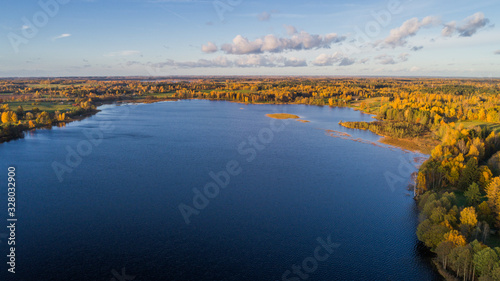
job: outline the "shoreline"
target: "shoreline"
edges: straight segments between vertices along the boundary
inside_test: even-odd
[[[133,100],[135,99],[115,100],[106,100],[97,102],[96,104],[96,109],[89,110],[79,115],[76,115],[67,120],[63,121],[54,121],[52,124],[35,126],[34,128],[24,127],[19,131],[17,135],[9,135],[0,137],[0,144],[24,138],[24,133],[31,131],[35,131],[39,129],[50,129],[54,126],[58,126],[58,124],[68,124],[76,121],[80,121],[92,116],[100,112],[101,110],[97,108],[97,107],[105,105],[113,104],[118,105],[122,103],[144,103],[144,104],[160,102],[170,100],[176,101],[181,99],[173,99],[167,98],[160,100],[155,100],[150,102],[145,99],[141,99]]]
[[[352,128],[345,125],[342,121],[338,123],[344,127],[348,129],[357,130],[366,130],[371,132],[381,137],[377,142],[388,145],[397,147],[403,150],[425,154],[430,155],[432,151],[440,142],[429,137],[418,137],[410,139],[406,138],[399,138],[375,132],[369,129],[357,128]],[[381,121],[376,119],[373,121]],[[360,111],[366,114],[371,114],[367,113]],[[365,123],[370,123],[369,121]]]
[[[35,131],[39,129],[50,129],[55,126],[57,126],[61,124],[65,124],[83,120],[96,114],[101,111],[97,109],[93,109],[82,114],[71,117],[69,120],[61,121],[54,121],[53,123],[49,124],[39,125],[32,128],[26,127],[21,128],[17,135],[10,135],[4,136],[0,138],[0,144],[20,139],[23,139],[25,133],[31,131]]]
[[[443,277],[445,281],[460,281],[460,279],[456,277],[451,274],[445,269],[442,266],[437,259],[437,258],[431,258],[432,264],[436,271]]]

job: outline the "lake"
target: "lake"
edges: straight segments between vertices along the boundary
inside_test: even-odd
[[[0,280],[312,280],[441,280],[430,264],[428,252],[418,242],[415,234],[418,218],[416,204],[407,188],[411,173],[416,171],[414,159],[423,155],[374,144],[380,137],[368,131],[358,131],[340,127],[338,121],[371,121],[373,117],[351,109],[296,105],[253,105],[201,100],[145,104],[104,105],[95,116],[61,127],[31,132],[23,139],[0,144],[0,180],[6,183],[8,166],[16,167],[16,208],[18,219],[16,226],[16,275],[7,274],[4,261]],[[276,120],[265,117],[269,113],[288,113],[298,115],[310,123]],[[1,256],[7,255],[6,229],[0,230]],[[351,134],[350,139],[327,135],[325,129]],[[2,183],[1,198],[7,198],[7,185]],[[5,199],[2,210],[5,218],[7,206]]]

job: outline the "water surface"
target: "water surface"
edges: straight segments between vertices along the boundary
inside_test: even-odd
[[[370,121],[372,117],[350,109],[295,105],[245,105],[236,103],[192,100],[188,101],[102,106],[100,113],[82,121],[71,123],[64,127],[30,133],[23,139],[0,144],[0,179],[7,183],[7,167],[14,165],[17,170],[17,274],[1,280],[110,280],[123,271],[133,280],[282,280],[282,275],[314,254],[319,238],[340,244],[307,275],[308,280],[431,280],[438,279],[416,238],[417,212],[414,202],[406,188],[412,170],[400,168],[417,154],[328,136],[323,129],[337,130],[365,140],[376,141],[379,137],[369,132],[346,129],[338,125],[339,120]],[[199,214],[191,217],[187,225],[178,208],[181,203],[193,206],[193,188],[201,189],[212,180],[208,173],[223,171],[229,161],[237,161],[242,170],[239,175],[231,177],[228,186],[220,191]],[[299,115],[311,123],[289,121],[281,132],[273,132],[266,114],[283,112]],[[85,153],[78,165],[58,178],[52,166],[54,162],[65,166],[71,150]],[[271,132],[268,143],[259,145],[251,162],[250,139]],[[88,146],[88,132],[102,132],[102,139]],[[404,180],[391,185],[386,180],[388,173]],[[4,240],[0,244],[2,255],[8,251]],[[289,280],[303,280],[292,273]],[[7,196],[4,187],[0,193],[3,199]],[[5,262],[1,275],[6,275]]]

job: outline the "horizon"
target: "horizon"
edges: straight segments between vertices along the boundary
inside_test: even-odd
[[[68,76],[24,76],[0,77],[0,80],[27,80],[32,79],[36,80],[45,79],[100,79],[112,81],[115,79],[125,80],[129,79],[133,80],[138,79],[148,79],[152,80],[167,79],[192,78],[208,79],[213,78],[233,78],[237,79],[248,78],[313,78],[340,79],[359,79],[363,78],[370,79],[385,79],[383,78],[392,79],[449,79],[486,80],[495,80],[500,79],[500,77],[489,77],[457,76],[387,76],[379,75],[381,76],[371,75],[282,75],[278,74],[274,75],[224,75],[180,75],[158,76],[145,76],[137,75],[115,76]]]

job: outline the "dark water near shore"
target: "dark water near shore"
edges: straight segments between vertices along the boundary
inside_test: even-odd
[[[31,133],[23,139],[0,144],[0,175],[3,218],[7,217],[7,167],[15,165],[17,182],[16,275],[6,273],[7,252],[5,219],[0,226],[0,246],[2,261],[0,280],[281,280],[284,273],[291,280],[373,280],[439,280],[415,235],[418,214],[407,186],[414,157],[422,155],[328,136],[323,129],[347,132],[354,137],[375,142],[379,137],[369,132],[346,129],[337,124],[339,120],[369,121],[372,117],[350,109],[293,105],[252,105],[194,100],[149,104],[113,105],[103,106],[100,113],[82,121],[69,124],[65,127]],[[237,163],[242,172],[229,178],[229,184],[200,202],[208,205],[186,223],[179,209],[179,204],[193,205],[194,188],[201,190],[213,180],[209,174],[225,171],[227,163]],[[272,121],[265,114],[280,112],[297,114],[311,123]],[[328,250],[318,240],[327,242],[328,238],[339,246]],[[60,181],[52,165],[65,170]],[[385,179],[388,175],[399,180],[392,184]],[[67,151],[78,151],[84,156],[76,157]],[[298,274],[293,272],[294,265],[301,267]],[[250,144],[254,139],[257,143],[254,148]]]

